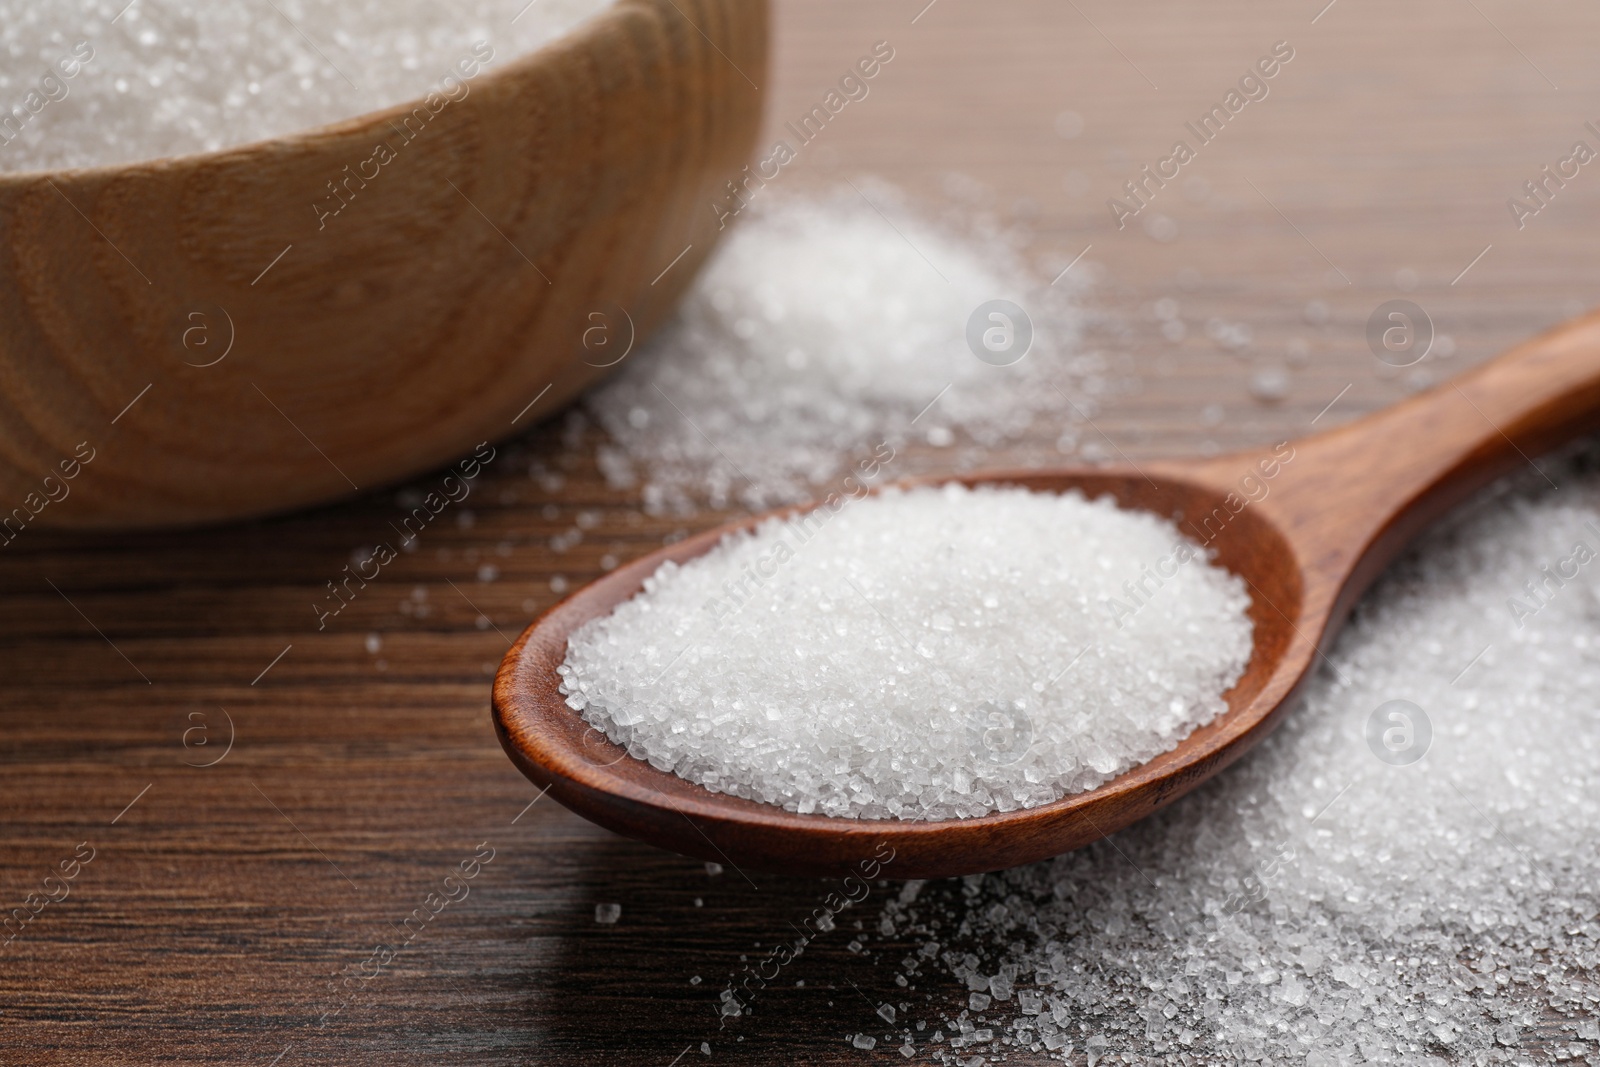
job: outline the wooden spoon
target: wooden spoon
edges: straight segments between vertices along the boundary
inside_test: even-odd
[[[1249,582],[1255,646],[1245,674],[1226,696],[1229,710],[1169,751],[1093,790],[1029,809],[951,821],[863,820],[791,813],[778,807],[715,793],[628,756],[566,706],[556,687],[571,631],[634,595],[663,561],[686,561],[766,515],[735,522],[641,557],[566,598],[529,626],[504,659],[494,685],[494,717],[503,746],[523,772],[571,810],[621,834],[707,860],[792,873],[846,873],[873,859],[894,878],[954,876],[1038,861],[1109,835],[1177,799],[1244,754],[1279,722],[1359,596],[1397,553],[1436,517],[1497,477],[1587,430],[1600,428],[1600,318],[1598,313],[1543,335],[1451,382],[1353,423],[1272,451],[1193,461],[1156,461],[1141,467],[992,472],[926,482],[1002,483],[1049,491],[1080,490],[1175,518],[1188,535],[1215,548],[1217,561]]]

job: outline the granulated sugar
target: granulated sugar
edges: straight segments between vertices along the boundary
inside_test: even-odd
[[[1076,351],[1083,316],[1072,299],[1072,276],[1052,285],[1025,270],[1007,235],[994,230],[962,237],[911,212],[893,188],[864,180],[817,199],[782,198],[769,190],[742,212],[672,323],[630,359],[616,379],[591,395],[590,408],[615,443],[601,451],[601,465],[613,487],[643,486],[644,506],[653,513],[691,513],[697,505],[763,507],[806,500],[880,441],[992,446],[1022,434],[1037,420],[1046,420],[1070,452],[1074,426],[1095,412],[1093,397],[1105,388],[1103,356]],[[1025,311],[1029,324],[1014,323],[1015,352],[979,359],[968,339],[968,323],[981,304],[1007,299]],[[985,327],[1004,324],[980,314]],[[1027,351],[1010,365],[993,365]]]
[[[810,813],[866,818],[940,819],[1030,807],[1095,786],[1171,747],[1226,707],[1221,696],[1239,677],[1252,649],[1247,597],[1242,580],[1213,565],[1165,519],[1080,496],[949,485],[836,501],[798,519],[769,521],[682,565],[664,564],[638,596],[573,633],[561,673],[568,704],[633,755],[711,789]],[[1173,573],[1139,611],[1131,610],[1125,585],[1162,560]]]
[[[1600,451],[1572,466],[1544,463],[1559,492],[1534,474],[1475,503],[1416,547],[1366,598],[1304,702],[1257,752],[1191,797],[1105,843],[1037,865],[959,881],[909,884],[883,916],[882,938],[910,947],[899,968],[912,987],[927,969],[950,971],[974,993],[967,1009],[891,1037],[941,1061],[976,1064],[1018,1045],[1087,1063],[1511,1064],[1600,1057],[1600,709]],[[908,989],[900,1013],[933,1007]]]
[[[429,4],[410,0],[263,0],[259,3],[140,0],[0,0],[0,171],[89,166],[212,150],[314,127],[438,92],[453,100],[470,91],[471,79],[543,44],[610,4],[610,0],[463,0]]]

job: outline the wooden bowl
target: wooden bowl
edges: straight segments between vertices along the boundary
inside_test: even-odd
[[[725,183],[748,160],[758,128],[767,39],[766,0],[622,0],[541,51],[493,64],[469,82],[470,91],[421,125],[410,104],[227,151],[90,169],[0,175],[0,545],[30,527],[125,527],[188,524],[268,513],[329,500],[425,471],[550,414],[603,374],[665,318],[717,240]],[[356,172],[380,142],[401,145],[369,182]],[[330,184],[355,174],[344,210],[329,218]]]

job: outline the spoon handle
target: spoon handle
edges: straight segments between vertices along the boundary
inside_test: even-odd
[[[1307,580],[1305,610],[1339,619],[1390,560],[1426,525],[1495,479],[1525,465],[1541,471],[1534,458],[1600,425],[1600,312],[1563,325],[1434,388],[1347,425],[1293,443],[1294,455],[1258,506],[1288,534]],[[1239,474],[1222,460],[1211,464],[1213,474],[1236,482]]]

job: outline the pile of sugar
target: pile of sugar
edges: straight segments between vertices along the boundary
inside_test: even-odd
[[[208,0],[0,0],[0,171],[83,167],[213,150],[302,130],[416,99],[435,89],[466,60],[470,69],[492,69],[565,33],[612,0],[455,0],[439,4],[410,0]]]
[[[636,757],[711,789],[808,813],[865,818],[941,819],[1035,806],[1093,787],[1165,750],[1226,708],[1221,696],[1239,677],[1252,649],[1244,582],[1211,563],[1165,519],[1077,495],[950,485],[837,501],[798,519],[769,521],[680,566],[665,563],[637,596],[573,633],[561,674],[568,704]],[[1135,612],[1125,585],[1162,560],[1174,574]]]
[[[902,1032],[870,1034],[947,1063],[980,1064],[1020,1047],[1093,1063],[1516,1064],[1555,1060],[1600,1061],[1600,485],[1600,451],[1570,466],[1543,462],[1559,491],[1532,474],[1477,501],[1419,544],[1366,598],[1304,702],[1257,752],[1187,799],[1105,843],[1045,863],[958,881],[907,884],[881,917],[880,936],[912,988],[930,968],[952,972],[970,991],[967,1009],[941,1018],[919,994],[900,1004]]]
[[[629,359],[617,378],[589,396],[589,407],[613,441],[600,454],[602,470],[615,488],[643,485],[644,504],[651,513],[690,513],[701,503],[721,508],[735,502],[753,510],[815,498],[879,441],[992,446],[1023,434],[1038,420],[1068,452],[1076,445],[1075,425],[1094,414],[1094,397],[1106,388],[1104,357],[1076,351],[1083,320],[1072,293],[1073,275],[1052,284],[1028,274],[1010,236],[992,228],[962,237],[911,212],[896,191],[877,182],[859,181],[830,195],[800,199],[766,191],[740,215],[673,322]],[[967,339],[968,322],[980,304],[1007,299],[1025,310],[1033,330],[1031,347],[1021,361],[1002,367],[978,359]]]

